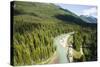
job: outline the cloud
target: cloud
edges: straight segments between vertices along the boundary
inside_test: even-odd
[[[97,15],[97,11],[96,7],[94,7],[92,8],[86,9],[82,11],[82,15],[92,16],[96,16]]]

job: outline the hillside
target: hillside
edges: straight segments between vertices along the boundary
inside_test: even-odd
[[[39,18],[37,19],[42,18],[41,20],[48,19],[48,18],[54,20],[66,22],[67,21],[73,22],[80,25],[91,25],[87,23],[86,22],[86,21],[82,19],[73,13],[66,9],[66,10],[60,7],[50,3],[47,4],[43,3],[33,3],[35,4],[31,3],[19,2],[16,2],[14,11],[14,15],[28,15],[29,17],[29,15],[33,17],[34,15],[34,18]]]
[[[42,64],[42,62],[46,62],[43,64],[47,64],[52,59],[48,60],[48,59],[53,56],[53,55],[56,50],[56,48],[53,44],[53,39],[57,36],[61,34],[62,34],[74,31],[79,33],[74,35],[76,38],[73,44],[75,46],[74,49],[78,51],[81,44],[82,45],[89,47],[87,46],[93,45],[94,47],[95,48],[90,47],[87,49],[88,48],[84,48],[84,58],[80,61],[85,61],[96,60],[96,50],[92,50],[95,49],[96,49],[96,24],[91,24],[87,23],[76,15],[68,10],[65,10],[60,7],[55,5],[56,4],[46,3],[28,2],[26,2],[16,1],[11,3],[15,5],[12,5],[13,15],[12,14],[13,18],[13,44],[11,44],[12,50],[13,50],[12,55],[14,56],[10,59],[14,60],[10,62],[12,63],[10,64],[15,65],[21,65],[38,64]],[[95,59],[91,59],[95,57]],[[94,54],[94,56],[91,55]],[[78,38],[80,39],[77,39]]]

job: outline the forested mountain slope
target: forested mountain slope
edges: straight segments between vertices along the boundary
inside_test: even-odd
[[[68,10],[65,10],[60,7],[50,3],[39,3],[27,2],[15,1],[13,7],[12,6],[13,12],[13,17],[14,21],[13,22],[13,44],[11,46],[13,49],[14,50],[12,54],[13,54],[14,57],[12,59],[14,60],[10,63],[12,63],[12,65],[21,65],[36,64],[40,64],[48,59],[53,55],[56,50],[56,48],[57,47],[53,46],[53,41],[54,37],[55,37],[61,34],[71,32],[73,31],[78,32],[78,35],[74,35],[77,37],[82,38],[80,40],[82,39],[82,41],[79,41],[79,44],[72,44],[74,45],[76,50],[78,50],[78,46],[79,48],[81,44],[90,48],[84,48],[84,61],[96,60],[97,55],[96,53],[96,47],[97,49],[96,42],[96,35],[97,31],[96,30],[96,25],[98,24],[91,24],[87,23],[83,20],[77,16],[73,13]],[[92,45],[94,47],[88,47]],[[50,61],[46,62],[47,63]],[[94,48],[95,50],[93,50]],[[92,56],[93,55],[95,56]]]

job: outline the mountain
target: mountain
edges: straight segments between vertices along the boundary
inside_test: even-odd
[[[28,21],[32,22],[47,23],[61,23],[74,24],[84,26],[93,26],[91,27],[98,25],[93,23],[90,24],[90,20],[93,21],[93,19],[92,19],[88,17],[86,17],[90,19],[86,20],[88,19],[81,17],[66,9],[64,9],[61,7],[51,3],[43,3],[33,2],[35,3],[31,2],[26,2],[28,3],[24,2],[19,1],[21,2],[18,1],[15,1],[15,4],[13,5],[14,11],[13,10],[14,14],[14,15],[17,19],[21,18],[25,19],[23,21],[28,22],[26,21],[30,22]],[[21,21],[21,20],[22,19],[18,20],[16,21]],[[35,21],[30,21],[33,20]]]
[[[67,23],[71,24],[69,23],[74,24],[72,23],[84,26],[87,25],[91,25],[85,22],[87,22],[86,17],[84,21],[82,17],[82,19],[78,16],[72,12],[66,9],[64,9],[54,4],[48,3],[39,3],[35,2],[37,3],[33,3],[27,2],[28,3],[24,2],[18,2],[18,1],[13,5],[15,5],[14,8],[14,14],[17,18],[18,16],[21,17],[18,15],[25,16],[22,18],[24,19],[26,15],[27,16],[28,16],[25,20],[22,21],[26,21],[29,20],[30,22],[29,18],[33,18],[35,23],[36,20],[36,23],[38,18],[38,21],[42,22],[51,21],[52,22],[53,21],[57,21],[54,23],[61,21],[65,22],[63,23]],[[90,22],[91,18],[88,17]]]
[[[80,15],[80,18],[87,22],[88,23],[97,23],[97,19],[95,17],[91,16]]]
[[[11,28],[13,28],[11,32],[13,34],[11,37],[11,42],[12,40],[11,47],[11,56],[12,54],[11,61],[11,65],[17,65],[17,66],[21,65],[39,64],[47,64],[52,61],[51,60],[55,54],[56,49],[57,49],[55,45],[54,47],[54,38],[62,34],[66,34],[70,32],[75,32],[76,35],[72,35],[72,40],[75,40],[72,42],[73,41],[69,42],[73,45],[74,50],[76,50],[78,51],[81,46],[84,45],[88,46],[90,47],[88,48],[83,48],[84,54],[85,57],[81,56],[80,59],[75,58],[75,62],[78,61],[84,61],[85,58],[85,61],[89,61],[93,59],[95,60],[96,56],[96,32],[97,34],[96,28],[97,30],[96,24],[90,23],[88,23],[72,12],[66,9],[64,9],[54,4],[49,3],[45,3],[29,2],[17,1],[13,1],[11,5],[11,20],[12,18]],[[91,48],[90,46],[91,44],[92,46]],[[73,57],[74,59],[74,56]],[[87,59],[88,58],[90,59]]]

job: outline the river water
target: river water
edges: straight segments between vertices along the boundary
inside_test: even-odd
[[[67,40],[72,33],[73,35],[73,32],[67,34],[63,34],[59,36],[57,36],[54,40],[54,44],[57,48],[57,53],[59,61],[57,62],[62,63],[69,63],[69,60],[67,56],[68,54],[68,48],[70,48],[66,46],[69,46],[67,44]]]

